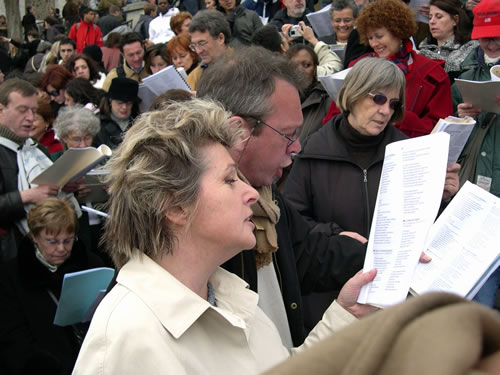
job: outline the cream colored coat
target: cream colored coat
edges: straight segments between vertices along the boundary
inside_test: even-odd
[[[286,359],[290,354],[282,344],[275,326],[257,305],[258,295],[247,288],[247,284],[235,275],[219,268],[210,279],[215,292],[217,307],[213,306],[189,289],[147,256],[140,258],[136,256],[121,269],[117,279],[117,284],[101,303],[95,314],[79,355],[73,374],[121,374],[169,374],[182,375],[201,374],[236,375],[257,374]],[[292,351],[296,351],[307,347],[356,319],[335,303],[326,311],[325,316],[301,347]]]

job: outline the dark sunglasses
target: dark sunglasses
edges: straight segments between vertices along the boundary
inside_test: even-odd
[[[375,104],[379,105],[383,105],[387,102],[388,98],[385,95],[377,93],[378,94],[369,93],[368,94],[372,99]],[[395,111],[401,108],[402,102],[396,99],[391,99],[389,102],[389,106],[391,110]]]
[[[47,92],[50,96],[57,97],[60,95],[60,91],[57,89],[56,89],[52,91],[47,91]]]

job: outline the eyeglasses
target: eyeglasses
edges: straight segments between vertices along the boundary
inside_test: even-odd
[[[57,97],[60,95],[60,91],[57,89],[56,89],[52,91],[47,91],[47,92],[50,96]]]
[[[64,246],[68,246],[73,244],[75,240],[75,237],[70,237],[62,240],[50,239],[44,239],[44,240],[48,245],[52,246],[56,246],[61,244]]]
[[[93,141],[93,137],[90,135],[86,135],[82,137],[82,136],[69,137],[69,140],[74,143],[80,143],[83,141],[86,143],[90,143]]]
[[[205,47],[208,43],[208,41],[204,40],[201,41],[197,43],[191,43],[189,46],[190,49],[194,52],[196,52],[196,49]]]
[[[259,119],[255,119],[256,121],[256,126],[262,124],[268,127],[288,141],[287,146],[288,147],[295,142],[298,138],[298,129],[295,129],[293,133],[291,135],[287,135],[279,131],[270,125],[263,121]]]
[[[379,105],[383,105],[387,102],[388,98],[385,95],[377,93],[378,94],[368,93],[368,96],[370,96],[375,104]],[[391,99],[389,102],[389,106],[391,110],[395,111],[401,108],[402,102],[396,99]]]

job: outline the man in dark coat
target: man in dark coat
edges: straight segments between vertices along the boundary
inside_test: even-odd
[[[299,94],[304,85],[303,78],[290,60],[259,47],[250,47],[217,61],[205,71],[200,80],[197,93],[200,98],[208,97],[219,101],[235,115],[229,120],[232,125],[241,128],[244,133],[243,139],[231,151],[233,159],[237,162],[242,178],[259,191],[260,199],[253,207],[254,214],[252,220],[256,227],[257,246],[251,251],[244,251],[226,263],[224,267],[245,279],[253,290],[259,292],[259,305],[277,326],[285,346],[300,345],[305,337],[302,295],[315,291],[338,290],[363,266],[366,246],[347,236],[330,236],[323,233],[314,233],[298,212],[285,201],[278,190],[273,187],[273,182],[281,177],[283,169],[291,164],[291,155],[300,151],[301,147],[297,135],[297,130],[303,123]],[[367,306],[358,305],[354,297],[347,302],[339,299],[339,305],[354,315],[362,315],[366,312]],[[374,273],[356,274],[359,287],[373,279]],[[241,90],[241,83],[245,81],[245,89]]]

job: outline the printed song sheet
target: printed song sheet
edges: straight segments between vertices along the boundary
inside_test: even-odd
[[[467,181],[433,226],[429,234],[429,243],[426,251],[432,258],[431,263],[418,265],[411,285],[413,293],[420,294],[430,291],[446,291],[471,299],[493,271],[498,267],[500,251],[500,199]]]
[[[364,268],[365,273],[374,267],[378,270],[375,280],[362,288],[358,302],[380,306],[387,306],[401,302],[406,298],[419,257],[424,248],[426,236],[437,214],[442,197],[447,165],[449,140],[450,136],[446,132],[439,133],[392,143],[386,147],[385,157],[373,220],[369,238]]]

